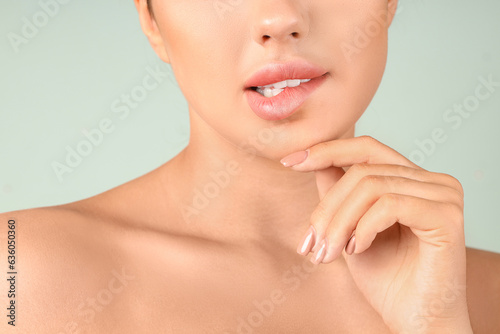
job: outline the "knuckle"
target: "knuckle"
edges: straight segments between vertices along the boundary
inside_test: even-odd
[[[352,170],[351,174],[352,173],[361,174],[366,174],[367,170],[370,168],[370,164],[366,163],[356,163],[351,166],[350,170]]]
[[[457,189],[448,188],[449,190],[449,197],[451,202],[461,208],[465,207],[464,206],[464,198],[463,194],[458,191],[455,190]]]
[[[361,145],[362,147],[363,145],[366,152],[366,156],[365,158],[367,162],[371,162],[374,157],[374,152],[380,149],[383,145],[379,141],[372,137],[367,135],[365,135],[358,137]]]
[[[410,167],[402,165],[395,165],[396,172],[397,174],[406,178],[417,180],[421,179],[421,171],[415,168]]]
[[[368,135],[363,135],[359,137],[362,142],[368,145],[374,145],[378,143],[378,141],[374,138]]]
[[[369,187],[377,187],[381,185],[384,181],[384,178],[380,176],[376,175],[364,175],[359,182],[359,184],[362,188]]]
[[[464,196],[464,190],[462,185],[460,181],[456,178],[451,175],[447,174],[443,174],[447,179],[447,180],[452,186],[455,189],[463,196]]]
[[[382,208],[388,208],[402,204],[402,197],[397,194],[391,193],[386,193],[381,196],[379,200],[381,204]]]
[[[320,153],[323,152],[328,149],[329,145],[330,145],[329,142],[321,142],[317,144],[310,148],[310,150],[312,150],[316,151]]]
[[[452,221],[458,223],[462,225],[464,221],[463,213],[463,209],[461,206],[451,203],[447,203],[446,212],[446,216]]]
[[[349,177],[354,178],[361,179],[362,177],[363,176],[368,174],[369,172],[370,165],[366,163],[356,163],[349,167],[349,168],[346,173]]]

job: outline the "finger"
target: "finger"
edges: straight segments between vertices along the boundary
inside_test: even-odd
[[[325,227],[315,227],[320,237],[324,235],[328,242],[328,246],[325,252],[323,263],[327,263],[334,260],[338,257],[349,240],[359,221],[366,213],[384,194],[391,193],[401,195],[406,195],[428,199],[428,200],[445,202],[454,204],[458,206],[462,205],[462,199],[458,192],[452,188],[439,184],[424,182],[402,177],[373,175],[370,175],[363,178],[342,202],[342,204],[325,230],[318,230]]]
[[[332,166],[339,167],[345,167],[360,163],[379,164],[388,164],[401,165],[418,169],[422,168],[415,164],[393,149],[385,145],[373,138],[368,136],[362,136],[351,138],[334,140],[317,144],[309,148],[307,156],[303,162],[296,164],[286,164],[287,157],[283,158],[284,165],[298,171],[306,171],[321,170]]]
[[[330,167],[323,170],[316,171],[315,174],[316,178],[316,182],[320,198],[320,200],[325,196],[329,189],[333,187],[345,174],[345,172],[342,168],[334,167]]]
[[[397,176],[412,179],[418,181],[437,184],[441,184],[455,190],[459,197],[463,198],[463,191],[459,181],[447,174],[429,172],[423,169],[417,169],[409,167],[396,165],[382,165],[354,164],[338,182],[334,184],[322,198],[316,209],[313,212],[311,216],[311,223],[318,232],[317,242],[311,246],[313,251],[317,250],[319,241],[321,241],[328,226],[344,200],[357,186],[363,179],[372,176]]]
[[[396,223],[409,227],[414,234],[422,241],[430,245],[438,247],[446,246],[454,242],[456,233],[463,233],[463,208],[451,203],[440,202],[412,196],[396,194],[384,194],[366,213],[358,222],[355,232],[355,242],[354,253],[357,254],[364,252],[370,247],[377,234],[385,230]]]

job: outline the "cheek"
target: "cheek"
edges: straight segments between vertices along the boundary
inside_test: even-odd
[[[341,17],[351,18],[340,23],[336,26],[337,34],[332,49],[333,77],[334,91],[339,91],[335,96],[335,100],[344,107],[339,110],[351,111],[357,121],[370,102],[379,86],[385,69],[387,57],[387,8],[379,2],[375,1],[371,5],[360,8],[351,13],[346,13]]]
[[[242,17],[229,16],[222,20],[214,9],[212,1],[192,1],[198,4],[197,8],[191,8],[190,1],[173,1],[164,11],[177,14],[162,17],[160,27],[175,77],[191,112],[195,113],[206,123],[231,141],[237,143],[243,139],[253,135],[257,127],[245,121],[255,116],[241,111],[246,107],[243,103],[243,85],[245,79],[240,68],[243,44],[247,43],[241,37],[245,32],[240,30],[249,26],[243,22]]]
[[[321,42],[317,44],[325,46],[320,50],[330,55],[326,62],[331,66],[332,76],[327,85],[318,97],[308,104],[301,126],[295,128],[295,137],[312,144],[337,138],[343,135],[352,128],[367,108],[378,88],[384,72],[387,58],[387,32],[385,17],[387,10],[380,2],[376,2],[368,8],[361,6],[356,7],[351,4],[345,8],[339,5],[335,8],[336,15],[327,19],[325,15],[321,20],[325,25],[317,28],[331,33],[321,37]]]
[[[227,22],[222,21],[214,9],[212,1],[159,1],[157,20],[175,77],[187,101],[197,110],[195,104],[211,105],[211,101],[220,99],[220,93],[224,92],[221,86],[231,77],[231,70],[226,64],[233,64],[235,59],[230,57],[230,51],[235,48],[229,44],[227,34]]]
[[[342,79],[342,75],[349,76],[351,81],[363,81],[366,88],[377,87],[385,68],[387,53],[387,10],[385,2],[373,1],[370,6],[366,6],[359,8],[356,12],[345,16],[351,18],[350,22],[344,22],[342,37],[338,44],[336,55],[336,62]]]

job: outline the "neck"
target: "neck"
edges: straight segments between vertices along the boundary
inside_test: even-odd
[[[191,135],[189,145],[174,158],[160,168],[163,187],[167,189],[167,200],[182,219],[178,219],[183,229],[207,239],[233,243],[260,242],[275,242],[289,238],[292,243],[296,244],[307,229],[310,223],[310,215],[319,203],[319,197],[314,172],[303,173],[294,171],[281,165],[279,159],[273,160],[257,154],[250,154],[226,140],[194,115],[191,115]],[[354,135],[354,129],[342,138]]]

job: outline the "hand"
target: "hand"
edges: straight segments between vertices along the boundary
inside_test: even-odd
[[[311,226],[304,237],[304,244],[299,245],[298,252],[305,255],[314,250],[313,263],[330,263],[342,254],[359,289],[391,329],[398,333],[472,333],[467,306],[465,290],[466,280],[463,202],[464,194],[460,182],[450,175],[430,172],[416,165],[394,150],[370,137],[363,136],[355,138],[341,139],[320,143],[309,148],[304,162],[290,166],[287,162],[289,156],[281,160],[284,165],[301,172],[314,171],[321,200],[311,217]],[[294,157],[301,155],[295,152]]]

